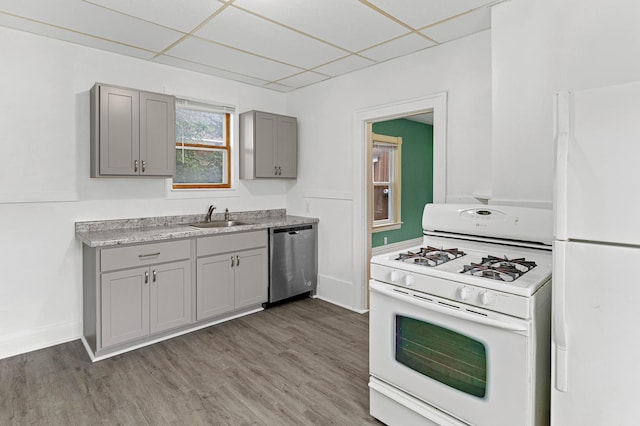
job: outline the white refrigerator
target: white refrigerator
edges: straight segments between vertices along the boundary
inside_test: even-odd
[[[555,228],[553,284],[551,421],[554,426],[640,425],[640,82],[621,85],[556,94],[556,149]]]

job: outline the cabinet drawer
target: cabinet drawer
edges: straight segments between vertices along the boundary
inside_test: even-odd
[[[198,238],[197,241],[197,256],[204,256],[221,253],[232,252],[254,248],[263,247],[267,246],[267,230],[256,231],[215,236]]]
[[[135,267],[172,261],[186,259],[190,257],[190,240],[180,240],[178,241],[169,241],[165,242],[141,245],[133,245],[129,246],[105,249],[101,250],[101,272],[105,271]]]

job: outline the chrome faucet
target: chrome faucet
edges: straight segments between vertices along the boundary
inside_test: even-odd
[[[230,216],[228,208],[225,208],[224,219],[225,221],[229,221],[230,220]]]
[[[207,212],[206,220],[207,222],[211,222],[212,221],[212,217],[213,211],[217,208],[213,205],[210,205]]]

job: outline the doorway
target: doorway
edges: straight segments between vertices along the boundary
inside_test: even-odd
[[[432,112],[433,116],[433,202],[445,202],[446,184],[447,92],[443,92],[427,97],[369,108],[356,111],[354,124],[356,145],[354,151],[355,165],[354,169],[353,212],[353,243],[353,251],[354,267],[353,278],[355,299],[362,310],[368,309],[368,280],[369,262],[371,255],[371,230],[372,213],[369,207],[371,202],[370,177],[368,148],[367,127],[369,123],[384,121]]]
[[[373,255],[399,248],[408,244],[413,245],[422,238],[422,212],[424,205],[433,201],[433,110],[420,114],[369,123],[369,149],[373,144],[373,150],[369,161],[373,168],[373,193],[370,193],[368,207],[373,208],[371,244]]]

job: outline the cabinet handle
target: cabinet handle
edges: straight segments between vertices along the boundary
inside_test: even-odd
[[[134,160],[134,172],[138,172],[138,160]]]
[[[144,159],[142,162],[142,172],[144,173],[146,169],[146,162]]]
[[[149,275],[148,271],[145,271],[145,276],[144,283],[147,284],[148,284],[149,279]]]
[[[236,266],[239,266],[240,264],[240,260],[238,255],[236,255]]]
[[[152,273],[152,281],[155,282],[157,281],[157,275],[156,270],[153,270]]]
[[[157,253],[144,254],[140,254],[138,255],[139,259],[142,259],[148,257],[152,257],[159,256],[160,254],[160,252],[155,252]]]
[[[279,165],[278,168],[279,173],[277,174],[282,175],[281,168]]]
[[[278,167],[276,166],[274,166],[274,175],[278,175]]]
[[[233,269],[234,265],[234,258],[235,257],[231,256],[231,266]]]

